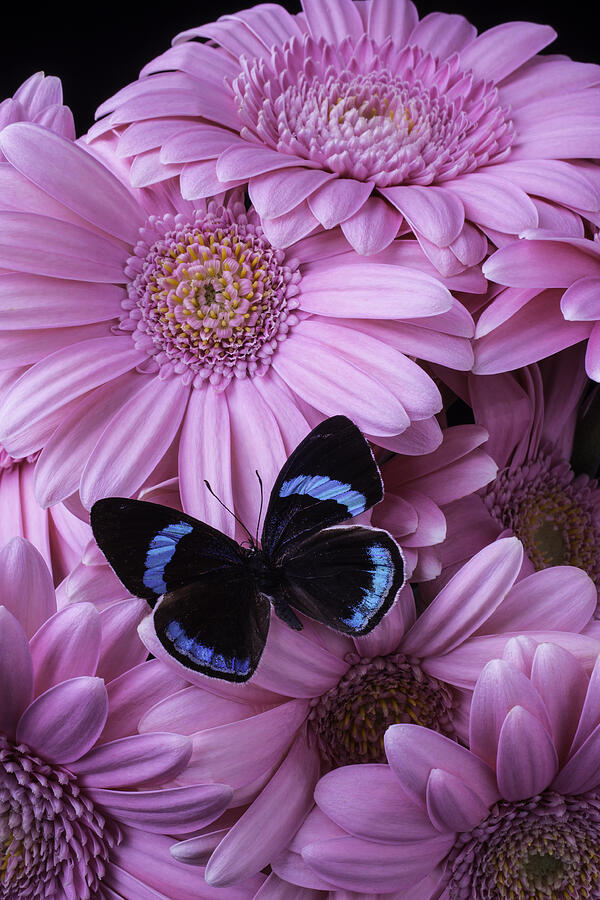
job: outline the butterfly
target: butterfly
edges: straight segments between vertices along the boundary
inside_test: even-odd
[[[130,593],[154,602],[153,623],[156,635],[170,656],[190,670],[232,682],[246,682],[257,668],[267,638],[272,604],[275,614],[292,629],[304,628],[296,611],[346,635],[361,636],[371,631],[390,608],[404,581],[403,557],[397,543],[386,531],[357,525],[334,527],[383,500],[383,483],[371,449],[357,426],[344,416],[334,416],[315,427],[286,460],[271,491],[260,543],[251,538],[247,548],[213,527],[175,509],[143,501],[112,497],[97,501],[91,509],[91,524],[95,539],[115,573]]]

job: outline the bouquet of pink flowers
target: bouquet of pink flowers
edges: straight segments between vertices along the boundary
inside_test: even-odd
[[[266,2],[187,30],[98,110],[95,125],[79,138],[58,77],[32,74],[0,110],[0,900],[567,900],[600,899],[600,318],[600,67],[543,51],[557,37],[551,26],[510,21],[480,33],[462,15],[419,14],[411,0],[303,0],[300,12]]]

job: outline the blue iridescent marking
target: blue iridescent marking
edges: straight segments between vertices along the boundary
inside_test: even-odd
[[[180,622],[172,620],[165,630],[165,635],[173,644],[176,650],[182,655],[187,657],[194,663],[208,667],[214,670],[242,676],[247,674],[250,670],[250,661],[249,657],[239,659],[226,657],[220,653],[216,653],[215,648],[203,644],[188,636]]]
[[[327,500],[332,499],[346,507],[349,516],[354,516],[366,510],[366,499],[364,495],[352,489],[351,485],[343,483],[325,476],[317,475],[318,476],[299,475],[294,478],[283,483],[279,493],[279,497],[287,497],[294,494],[307,495],[319,500]]]
[[[150,543],[145,560],[145,570],[143,578],[144,585],[158,595],[165,593],[167,589],[164,579],[165,568],[174,556],[177,544],[181,538],[193,530],[193,526],[184,522],[180,522],[166,526],[157,533]]]
[[[350,617],[340,620],[355,630],[362,630],[366,625],[373,614],[379,607],[384,597],[386,597],[394,578],[394,568],[392,558],[389,550],[381,545],[374,544],[367,548],[367,553],[374,567],[371,571],[371,586],[363,588],[364,594],[363,599]]]

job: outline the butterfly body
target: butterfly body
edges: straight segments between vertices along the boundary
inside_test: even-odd
[[[402,554],[392,537],[383,530],[341,523],[378,503],[383,497],[382,481],[370,448],[355,424],[339,415],[318,425],[288,458],[272,489],[259,545],[253,540],[248,548],[210,526],[176,510],[154,504],[122,498],[99,500],[92,509],[91,524],[97,541],[115,572],[130,592],[155,604],[153,619],[155,632],[167,653],[187,669],[231,681],[245,682],[256,669],[268,634],[271,605],[281,621],[297,631],[303,627],[297,612],[350,636],[368,634],[390,608],[404,580]]]

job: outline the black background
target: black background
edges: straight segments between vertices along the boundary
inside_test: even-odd
[[[173,36],[184,29],[212,21],[220,15],[253,5],[252,1],[209,4],[178,0],[112,3],[99,0],[75,6],[50,1],[45,5],[22,3],[21,14],[17,4],[12,2],[13,17],[9,23],[3,18],[0,40],[2,67],[0,98],[10,96],[24,79],[37,70],[62,77],[65,101],[74,111],[78,133],[84,132],[92,124],[94,111],[101,102],[127,83],[135,80],[142,65],[169,47]],[[536,0],[490,4],[468,0],[425,0],[416,4],[421,17],[432,11],[464,14],[480,31],[502,22],[513,20],[528,20],[552,25],[558,33],[558,39],[547,52],[564,53],[581,61],[600,62],[600,34],[596,3],[585,4],[565,2],[555,6]],[[292,12],[299,12],[299,2],[284,0],[282,4]]]

